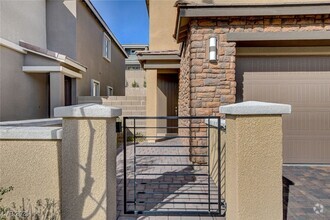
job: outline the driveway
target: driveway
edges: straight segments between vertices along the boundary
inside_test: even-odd
[[[283,195],[284,215],[284,219],[291,220],[330,220],[330,166],[284,166],[283,169]]]

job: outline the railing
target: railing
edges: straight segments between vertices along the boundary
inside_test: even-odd
[[[123,117],[123,124],[124,148],[124,213],[129,214],[202,215],[224,215],[224,198],[222,197],[221,182],[222,178],[221,167],[221,146],[220,132],[217,132],[217,149],[216,154],[217,162],[211,164],[210,145],[210,139],[211,129],[216,129],[221,128],[221,122],[220,117],[213,116],[205,117],[184,117],[171,116],[167,117]],[[155,123],[146,123],[148,126],[137,126],[138,122],[146,119]],[[212,179],[211,174],[212,170],[217,170],[217,175],[216,184]],[[146,129],[146,136],[138,135],[136,131],[140,129]],[[211,121],[217,123],[218,128],[211,126]],[[154,124],[149,127],[148,124]]]

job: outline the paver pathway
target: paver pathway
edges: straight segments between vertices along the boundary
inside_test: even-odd
[[[207,174],[206,167],[197,171],[192,167],[188,157],[183,157],[180,155],[189,155],[189,148],[179,147],[171,147],[167,148],[159,147],[146,147],[151,144],[143,143],[136,148],[136,155],[159,155],[161,156],[136,156],[136,162],[140,165],[136,167],[136,173],[142,173],[147,175],[138,175],[136,180],[137,184],[136,191],[137,199],[146,203],[136,205],[136,210],[165,211],[187,211],[208,210],[208,185],[207,187],[208,180],[207,176],[172,176],[174,172],[179,173],[190,174],[194,173],[199,174]],[[123,200],[124,195],[123,186],[123,151],[119,150],[117,157],[117,181],[118,185],[117,200],[118,201],[117,208],[118,219],[123,220],[138,219],[153,220],[172,219],[176,220],[185,219],[193,220],[208,219],[225,219],[220,217],[204,216],[152,216],[150,215],[146,216],[124,215],[123,212],[124,205]],[[127,156],[128,190],[129,200],[134,200],[134,180],[133,151],[134,147],[131,145],[127,147]],[[212,180],[210,189],[211,193],[210,199],[212,203],[217,203],[218,190]],[[158,142],[158,145],[168,145],[166,146],[180,145],[180,139],[165,140],[167,141]],[[165,164],[165,166],[142,166],[146,164]],[[207,204],[180,204],[180,202],[201,203]],[[211,205],[211,210],[216,210],[218,205]],[[129,209],[134,209],[133,203],[128,206]],[[148,175],[151,173],[158,173],[163,175]],[[173,155],[172,157],[165,157],[160,155]],[[182,166],[171,166],[171,164],[179,164]],[[146,194],[156,192],[160,194]],[[171,202],[179,202],[179,204],[174,204]]]
[[[283,194],[284,220],[326,220],[330,219],[330,166],[283,166]],[[158,194],[153,196],[139,195],[139,199],[147,199],[150,204],[137,207],[139,209],[152,210],[156,209],[160,210],[177,209],[177,210],[200,209],[206,209],[205,205],[179,205],[161,204],[161,202],[168,201],[178,201],[182,200],[189,201],[207,201],[204,195],[197,195],[173,194],[177,192],[208,192],[204,185],[197,187],[190,184],[193,183],[206,183],[205,177],[192,178],[188,176],[184,177],[175,177],[160,175],[157,176],[139,176],[137,182],[151,183],[156,181],[163,184],[156,184],[147,186],[148,184],[136,189],[137,191],[162,192],[171,192],[168,194]],[[189,220],[202,219],[226,219],[219,217],[193,216],[145,216],[123,215],[123,152],[119,149],[117,157],[117,181],[118,185],[117,200],[117,212],[119,220],[131,220],[135,219],[152,220],[160,220],[164,219],[169,220],[178,220],[185,219]],[[189,148],[156,148],[147,147],[143,148],[137,148],[137,154],[167,154],[180,155],[189,153]],[[141,164],[146,163],[174,163],[189,164],[189,158],[177,157],[165,158],[163,157],[138,157],[137,162]],[[174,167],[168,166],[164,167],[138,167],[138,172],[159,172],[163,173],[178,172],[193,172],[191,166]],[[133,184],[133,145],[128,147],[127,153],[129,168],[129,183]],[[177,145],[179,140],[173,139],[157,144]],[[214,201],[217,190],[213,182],[211,187],[212,195],[211,199]],[[129,190],[130,197],[132,198],[134,193],[132,185],[130,185]],[[179,184],[175,186],[169,186],[163,182],[169,182]]]
[[[283,181],[284,183],[283,192],[284,220],[330,220],[330,166],[283,166]]]

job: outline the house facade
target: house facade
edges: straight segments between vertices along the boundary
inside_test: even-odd
[[[216,1],[163,1],[147,0],[150,19],[150,51],[138,54],[140,61],[147,71],[147,115],[154,115],[204,116],[215,115],[223,116],[219,111],[219,106],[250,100],[291,104],[293,109],[292,115],[284,116],[283,123],[283,151],[284,163],[330,163],[330,19],[329,2],[325,1],[302,0],[298,1],[260,1],[254,0],[244,1],[238,0]],[[177,99],[167,99],[167,107],[177,105],[177,111],[169,111],[162,101],[167,94],[162,89],[163,73],[173,73],[173,79],[178,85]],[[170,23],[171,27],[164,27],[163,22]],[[202,123],[201,121],[193,121],[192,125]],[[157,85],[150,88],[148,84]],[[157,97],[152,96],[156,93]]]
[[[137,52],[148,50],[148,45],[138,44],[125,44],[127,45],[122,45],[128,55],[128,57],[125,61],[125,69],[126,89],[125,87],[126,96],[145,96],[146,94],[146,84],[145,71],[141,66],[136,55]]]
[[[89,0],[79,1],[62,0],[62,1],[40,0],[36,1],[1,1],[0,13],[1,19],[0,45],[1,61],[0,73],[1,81],[1,92],[0,121],[28,119],[52,117],[54,107],[75,104],[77,96],[90,96],[125,95],[125,60],[127,56],[123,48],[107,26]]]

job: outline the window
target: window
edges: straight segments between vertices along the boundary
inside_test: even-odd
[[[91,96],[100,96],[100,82],[93,79],[91,81]]]
[[[113,87],[107,86],[107,96],[113,96]]]
[[[103,50],[103,57],[109,61],[111,61],[111,40],[105,33],[104,35]]]

